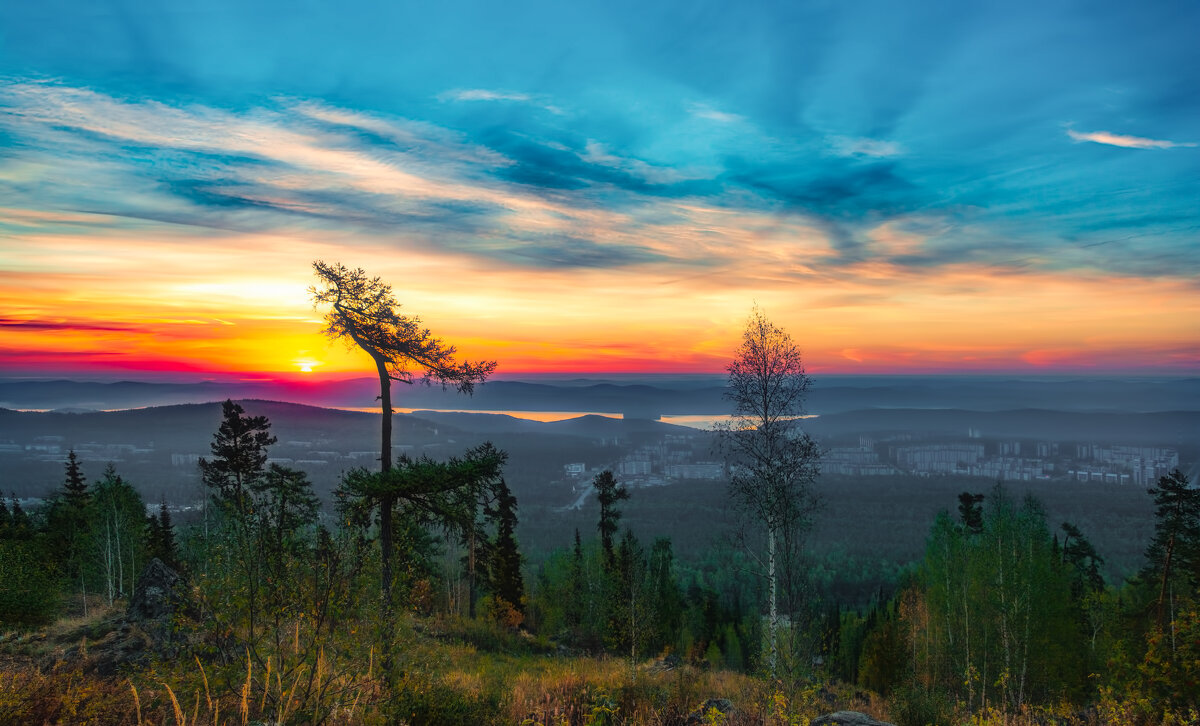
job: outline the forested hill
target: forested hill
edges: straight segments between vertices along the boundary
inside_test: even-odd
[[[821,415],[870,408],[961,409],[984,411],[1036,408],[1065,411],[1104,411],[1147,412],[1185,410],[1200,411],[1200,378],[1064,378],[1035,380],[963,376],[818,376],[806,402],[810,412]],[[693,376],[675,378],[494,380],[479,387],[471,398],[435,387],[407,386],[395,405],[410,408],[489,410],[569,411],[650,415],[719,414],[729,410],[722,376]],[[109,409],[205,402],[227,398],[280,400],[319,406],[370,407],[378,394],[378,381],[368,378],[315,383],[273,381],[173,383],[0,380],[0,407],[23,409],[85,408]]]

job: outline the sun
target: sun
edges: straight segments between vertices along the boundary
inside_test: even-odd
[[[322,362],[309,359],[301,359],[294,361],[294,363],[302,373],[312,373],[315,367],[320,366]]]

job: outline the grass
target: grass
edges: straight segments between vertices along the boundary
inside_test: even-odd
[[[685,665],[667,671],[613,657],[561,656],[531,638],[474,622],[452,619],[411,619],[397,636],[395,685],[388,690],[380,678],[378,654],[368,641],[341,644],[335,656],[321,652],[313,663],[254,662],[248,657],[228,661],[197,655],[153,662],[104,678],[90,671],[88,651],[118,624],[113,612],[97,611],[86,618],[71,617],[39,629],[0,633],[0,723],[154,726],[250,726],[257,723],[352,725],[521,724],[525,726],[600,726],[606,724],[683,724],[710,699],[726,699],[734,705],[733,712],[700,714],[703,724],[802,726],[818,715],[838,710],[857,710],[896,724],[953,723],[974,726],[1112,726],[1125,723],[1128,706],[1112,699],[1083,713],[1064,705],[968,714],[946,703],[927,713],[898,697],[886,699],[845,686],[815,683],[775,688],[764,678]],[[312,678],[321,686],[304,698],[300,683]],[[1197,723],[1196,714],[1180,714],[1171,724]]]

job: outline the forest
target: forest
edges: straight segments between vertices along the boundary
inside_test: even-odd
[[[607,470],[595,476],[591,521],[533,565],[516,536],[521,509],[504,476],[510,454],[487,442],[446,457],[392,455],[390,384],[421,378],[468,393],[495,368],[494,362],[466,363],[414,319],[398,315],[390,287],[358,270],[316,262],[315,302],[330,306],[326,332],[365,350],[377,365],[381,395],[380,466],[343,473],[330,502],[320,500],[304,470],[267,462],[275,440],[269,419],[228,399],[198,471],[207,494],[203,511],[177,524],[164,502],[155,507],[112,465],[91,481],[72,451],[59,486],[32,512],[13,497],[0,505],[0,723],[138,724],[807,724],[827,713],[851,710],[900,726],[955,724],[1196,724],[1200,717],[1200,491],[1177,470],[1148,489],[1155,521],[1139,570],[1117,581],[1088,533],[1072,522],[1049,521],[1043,503],[996,486],[951,497],[927,525],[924,551],[908,566],[881,577],[873,595],[844,597],[824,585],[813,558],[820,450],[797,424],[809,382],[792,339],[755,310],[728,373],[733,422],[719,433],[728,466],[727,507],[738,522],[736,538],[680,559],[669,536],[636,536],[621,520],[634,492]]]

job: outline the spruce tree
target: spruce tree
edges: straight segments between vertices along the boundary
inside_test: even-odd
[[[629,492],[627,488],[618,484],[610,470],[605,470],[596,476],[593,481],[600,507],[600,514],[598,526],[607,563],[611,569],[614,555],[613,540],[618,528],[621,512],[615,507],[618,502],[629,498]]]
[[[46,509],[46,531],[49,551],[61,563],[63,573],[70,582],[83,588],[85,584],[82,579],[87,557],[85,540],[88,533],[87,509],[92,496],[75,453],[72,449],[65,463],[65,477],[62,487],[53,493]]]
[[[1159,479],[1155,487],[1148,489],[1155,502],[1155,534],[1146,552],[1147,564],[1140,574],[1143,581],[1157,589],[1157,609],[1160,623],[1164,613],[1164,604],[1173,583],[1180,583],[1179,591],[1193,593],[1200,589],[1200,489],[1190,487],[1188,477],[1178,469]]]
[[[958,510],[964,526],[971,534],[981,534],[983,525],[983,510],[981,504],[986,496],[982,494],[974,494],[964,491],[958,495],[959,505]]]
[[[246,416],[243,407],[227,399],[222,405],[222,422],[214,436],[210,448],[213,456],[211,460],[201,458],[199,464],[203,483],[211,490],[214,501],[227,512],[243,517],[249,513],[251,489],[264,474],[267,457],[267,448],[278,440],[269,433],[270,423],[266,416]]]
[[[149,556],[156,558],[174,569],[179,569],[178,555],[173,524],[164,498],[160,503],[158,515],[148,515],[147,520]]]
[[[524,612],[524,585],[521,569],[522,559],[515,536],[515,529],[518,522],[517,511],[517,500],[502,478],[497,486],[496,497],[495,514],[497,521],[497,530],[493,547],[490,565],[490,584],[495,597],[507,603],[518,612]]]
[[[89,496],[88,487],[75,453],[72,448],[69,452],[66,464],[66,478],[63,489],[63,495],[68,504],[81,511],[87,503]]]
[[[14,492],[10,492],[11,523],[10,538],[15,539],[28,539],[32,534],[31,522],[28,515],[21,506]]]

